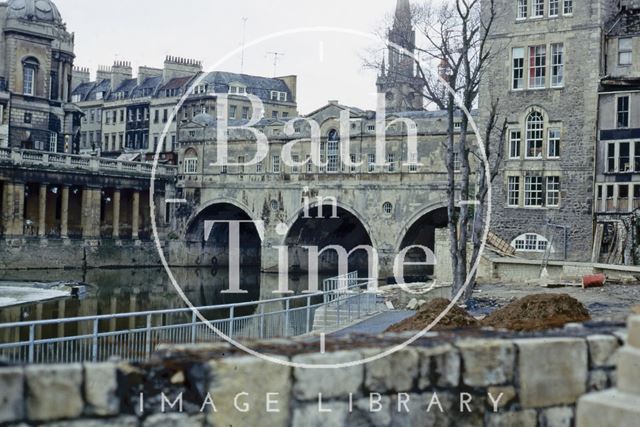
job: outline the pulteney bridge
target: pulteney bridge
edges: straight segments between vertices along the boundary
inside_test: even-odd
[[[261,164],[250,166],[216,166],[216,120],[203,113],[181,127],[177,197],[182,201],[174,210],[179,232],[188,242],[189,250],[177,255],[183,264],[202,264],[210,262],[211,254],[223,256],[229,233],[223,227],[208,240],[204,240],[204,223],[208,220],[240,220],[263,221],[266,228],[261,237],[253,225],[241,225],[242,260],[259,262],[264,271],[278,271],[278,247],[289,246],[289,264],[305,269],[307,256],[302,246],[340,245],[348,251],[360,245],[372,245],[379,253],[379,278],[392,277],[394,259],[401,250],[412,245],[422,245],[434,249],[434,228],[447,226],[447,173],[445,164],[447,116],[441,112],[418,112],[387,115],[386,167],[376,157],[375,113],[331,103],[305,117],[319,124],[322,139],[320,156],[327,166],[286,166],[281,158],[284,145],[296,139],[291,158],[295,161],[303,161],[311,156],[310,129],[306,122],[296,121],[293,135],[284,135],[284,120],[264,119],[254,127],[269,138],[269,153]],[[256,154],[256,143],[251,133],[243,128],[229,132],[228,163],[246,163]],[[361,166],[344,166],[341,160],[340,148],[345,139],[339,122],[340,113],[349,109],[350,157],[353,162],[362,162]],[[419,166],[408,166],[407,123],[397,119],[411,119],[417,124]],[[338,260],[335,254],[324,253],[320,265],[328,268]],[[413,248],[406,261],[425,261],[425,254]],[[407,275],[428,275],[431,270],[423,266],[406,270]],[[362,252],[352,260],[362,269],[367,254]],[[321,216],[318,197],[325,200]]]

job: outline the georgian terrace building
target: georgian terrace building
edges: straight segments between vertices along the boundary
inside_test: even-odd
[[[140,67],[135,79],[130,62],[117,61],[110,67],[102,67],[98,70],[96,81],[90,83],[88,73],[81,69],[72,97],[84,111],[81,145],[84,152],[109,156],[116,156],[126,152],[144,154],[154,153],[158,144],[162,146],[163,160],[171,159],[177,140],[178,128],[181,124],[186,123],[202,112],[214,114],[218,95],[225,94],[229,97],[229,117],[239,119],[248,116],[250,105],[247,94],[258,96],[265,106],[264,117],[287,117],[297,115],[296,91],[297,79],[293,76],[270,78],[223,72],[202,73],[202,63],[191,59],[167,56],[162,69]],[[193,90],[179,112],[171,117],[178,102],[198,79],[198,84]],[[161,140],[163,131],[168,124],[168,130],[165,140]]]

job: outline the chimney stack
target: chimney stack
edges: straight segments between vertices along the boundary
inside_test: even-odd
[[[131,62],[127,61],[115,61],[111,69],[111,87],[113,91],[125,80],[133,78],[133,71],[131,66]]]
[[[79,85],[90,82],[90,70],[86,67],[82,67],[74,66],[72,74],[72,91],[76,89]]]
[[[154,77],[159,77],[163,76],[163,70],[161,69],[144,66],[140,66],[138,69],[138,74],[137,76],[138,84],[142,84],[147,78]]]
[[[167,81],[177,77],[190,77],[202,71],[202,62],[197,60],[172,56],[167,56],[164,61],[163,80]]]

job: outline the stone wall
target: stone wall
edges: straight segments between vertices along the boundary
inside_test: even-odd
[[[150,364],[136,365],[111,363],[59,366],[0,367],[0,425],[17,425],[21,422],[50,426],[258,426],[416,426],[420,425],[519,426],[568,426],[573,425],[576,401],[587,392],[606,389],[615,383],[614,356],[621,342],[613,330],[577,328],[573,327],[555,335],[506,337],[484,332],[483,337],[442,335],[418,340],[415,344],[388,357],[365,365],[333,370],[290,368],[240,354],[225,344],[161,349]],[[406,336],[388,335],[377,338],[374,346],[370,338],[356,338],[327,342],[327,354],[318,353],[317,341],[307,340],[256,343],[254,347],[299,364],[326,364],[351,362],[395,346]]]
[[[134,267],[148,267],[161,265],[158,253],[154,243],[149,241],[143,242],[106,240],[102,241],[75,241],[55,239],[15,239],[13,240],[0,240],[0,269],[71,269],[117,267],[123,268]]]

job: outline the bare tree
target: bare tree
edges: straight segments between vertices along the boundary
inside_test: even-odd
[[[503,159],[506,120],[499,126],[497,100],[492,101],[488,119],[482,124],[484,132],[480,131],[483,143],[469,137],[471,126],[469,116],[464,112],[472,112],[478,101],[481,80],[493,56],[489,41],[489,34],[497,16],[495,0],[449,0],[442,3],[432,0],[428,3],[411,7],[411,20],[405,20],[403,24],[412,27],[406,31],[394,31],[394,36],[404,33],[408,39],[391,41],[415,53],[414,90],[422,95],[426,102],[426,108],[434,107],[447,113],[446,161],[448,188],[448,230],[453,278],[453,296],[457,295],[468,280],[470,285],[463,294],[462,302],[468,300],[472,295],[475,277],[469,277],[468,265],[474,265],[479,258],[486,221],[487,196]],[[400,82],[410,81],[402,68],[395,68],[396,75],[386,75],[386,79],[396,79]],[[475,156],[475,182],[472,183],[471,156]],[[483,147],[489,162],[488,170],[480,153]],[[473,241],[473,251],[468,253],[467,246],[469,241]],[[401,19],[396,16],[396,26],[402,24]],[[456,161],[460,161],[460,171],[455,166]],[[456,121],[461,124],[458,130],[455,125]],[[411,31],[416,28],[417,36]]]

